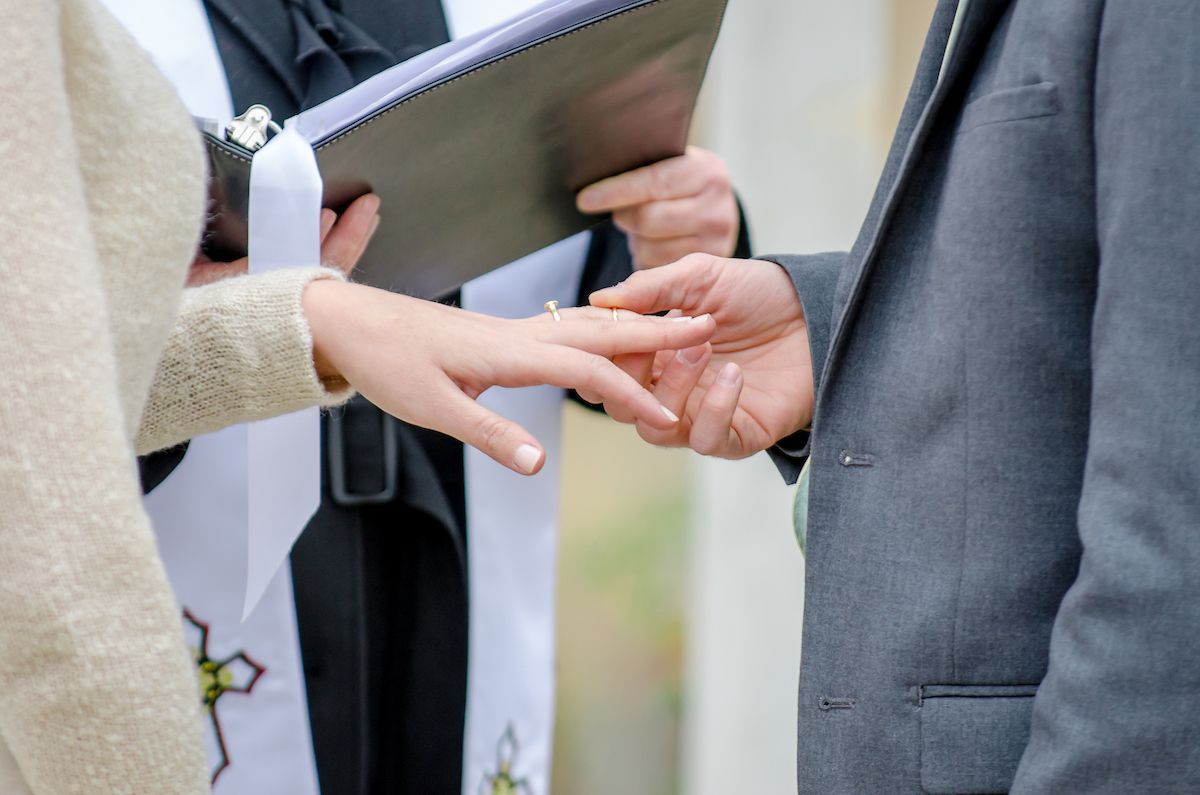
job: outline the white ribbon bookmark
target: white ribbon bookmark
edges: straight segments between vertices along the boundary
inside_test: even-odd
[[[247,574],[243,620],[251,613],[317,508],[321,498],[320,431],[319,408],[313,408],[248,425],[249,518]],[[249,270],[251,274],[284,268],[320,265],[320,218],[323,184],[311,145],[293,129],[286,128],[255,153],[251,167],[249,209]]]

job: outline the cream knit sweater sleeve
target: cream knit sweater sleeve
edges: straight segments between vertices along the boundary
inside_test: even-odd
[[[0,325],[7,388],[0,409],[0,791],[3,795],[89,793],[120,795],[202,795],[209,791],[196,668],[184,642],[180,618],[140,496],[133,441],[148,449],[228,424],[337,400],[316,378],[311,361],[311,339],[299,303],[306,283],[337,274],[318,269],[242,278],[187,293],[171,331],[188,258],[194,249],[203,207],[202,155],[190,119],[150,61],[94,0],[0,0],[0,215]]]
[[[105,89],[104,76],[90,71],[103,54],[75,46],[67,37],[89,35],[81,22],[72,28],[59,4],[50,0],[0,1],[0,266],[0,338],[3,342],[5,394],[0,410],[0,737],[11,753],[0,753],[0,779],[13,783],[15,761],[28,788],[38,795],[84,793],[200,795],[209,791],[195,669],[187,654],[177,608],[157,554],[153,534],[143,509],[111,330],[109,306],[81,164],[82,147],[74,132],[85,85]],[[201,206],[192,194],[176,200],[189,213]],[[65,69],[64,52],[74,58],[72,70]]]
[[[350,398],[351,390],[344,380],[326,384],[317,377],[312,360],[312,337],[301,307],[302,290],[315,279],[343,279],[340,272],[325,268],[302,268],[231,278],[202,287],[185,290],[181,310],[156,373],[136,442],[139,454],[167,447],[200,434],[215,431],[233,424],[262,419],[316,405],[332,405]]]

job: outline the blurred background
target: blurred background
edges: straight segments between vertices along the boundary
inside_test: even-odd
[[[742,462],[705,460],[680,450],[658,450],[643,444],[632,429],[570,405],[565,420],[559,587],[559,689],[553,780],[554,795],[728,795],[733,792],[784,795],[795,792],[795,716],[805,567],[791,531],[791,490],[763,454]],[[806,253],[849,248],[864,217],[937,0],[730,0],[693,129],[693,142],[724,156],[747,214],[756,253]]]

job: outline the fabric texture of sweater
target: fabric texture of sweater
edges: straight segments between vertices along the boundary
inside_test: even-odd
[[[305,286],[316,278],[339,278],[337,272],[313,268],[244,277],[184,291],[185,272],[196,248],[205,202],[204,157],[191,119],[149,59],[94,0],[3,2],[0,18],[0,103],[7,110],[0,123],[0,338],[4,338],[8,392],[0,413],[0,786],[3,793],[207,793],[196,670],[183,641],[179,617],[140,498],[135,456],[223,426],[344,400],[349,395],[327,391],[312,368],[312,340],[299,302]]]

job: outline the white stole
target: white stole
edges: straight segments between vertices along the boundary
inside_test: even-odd
[[[465,453],[470,613],[468,679],[463,776],[463,795],[510,791],[505,786],[530,795],[548,795],[553,747],[556,669],[556,591],[562,390],[549,386],[514,390],[492,388],[479,397],[480,404],[522,425],[539,439],[547,454],[542,472],[531,478],[515,474],[471,447]],[[463,308],[473,311],[512,319],[537,314],[548,299],[570,306],[578,292],[591,234],[585,232],[466,284],[462,291]],[[442,0],[452,36],[467,36],[535,5],[538,0]],[[508,782],[501,777],[503,767],[509,768]]]
[[[555,714],[556,646],[555,621],[561,425],[564,390],[546,386],[517,389],[491,388],[478,399],[484,406],[522,425],[539,439],[547,453],[543,470],[534,477],[519,476],[470,446],[465,455],[470,612],[468,680],[463,783],[463,795],[508,791],[497,777],[508,767],[512,785],[524,781],[530,795],[546,795],[549,791]],[[518,318],[538,314],[547,299],[573,305],[592,234],[584,232],[464,285],[461,298],[465,309],[495,316]]]

